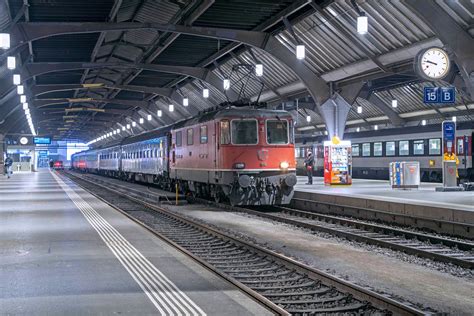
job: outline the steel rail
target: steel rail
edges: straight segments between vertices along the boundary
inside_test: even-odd
[[[67,172],[66,174],[74,181],[84,181],[91,185],[97,186],[108,191],[122,196],[128,199],[144,206],[149,209],[175,219],[199,230],[240,245],[267,258],[271,258],[275,261],[281,263],[286,267],[294,270],[313,279],[318,280],[325,285],[334,287],[338,290],[349,294],[361,301],[366,301],[376,308],[389,311],[394,314],[407,315],[425,315],[426,312],[407,304],[398,301],[347,281],[301,263],[291,258],[259,246],[247,242],[227,234],[217,229],[195,221],[183,216],[157,206],[135,196],[132,196],[121,190],[128,190],[122,186],[120,191],[117,184],[111,185],[105,181],[101,184],[95,178],[89,179]],[[96,192],[92,191],[86,187],[78,184],[88,191],[97,196]],[[148,227],[146,228],[154,232],[154,228]],[[141,221],[133,219],[142,225]],[[204,262],[206,267],[210,265],[204,261]],[[243,288],[247,287],[241,283]],[[134,217],[125,213],[129,217]],[[240,282],[234,279],[238,284]]]

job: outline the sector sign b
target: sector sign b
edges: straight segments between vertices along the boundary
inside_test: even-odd
[[[424,87],[423,99],[424,103],[428,104],[437,103],[455,103],[455,88],[453,87]]]

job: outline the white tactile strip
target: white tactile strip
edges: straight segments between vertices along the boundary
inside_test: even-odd
[[[54,178],[90,224],[97,232],[102,239],[119,261],[141,288],[160,313],[162,315],[184,315],[188,316],[201,315],[206,315],[196,303],[195,303],[170,280],[147,259],[112,226],[58,176],[52,172]]]

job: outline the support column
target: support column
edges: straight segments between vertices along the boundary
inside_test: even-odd
[[[339,93],[335,93],[333,96],[324,102],[320,109],[321,114],[325,120],[326,126],[330,139],[336,136],[341,139],[343,139],[347,117],[350,110],[351,106]]]

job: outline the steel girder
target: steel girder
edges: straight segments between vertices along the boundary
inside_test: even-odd
[[[110,23],[82,22],[84,23],[60,22],[31,22],[29,23],[18,23],[13,30],[12,41],[12,50],[28,42],[47,37],[64,34],[85,33],[90,33],[110,31],[124,31],[144,29],[152,29],[167,32],[228,40],[238,42],[264,50],[292,69],[299,78],[304,83],[317,104],[321,104],[330,96],[328,87],[326,82],[314,73],[301,61],[296,59],[295,55],[291,52],[281,43],[275,38],[268,33],[264,32],[205,27],[196,27],[180,25],[153,23],[142,23],[132,22]]]
[[[171,88],[153,87],[144,86],[128,85],[123,85],[105,84],[100,83],[96,84],[70,84],[58,85],[54,84],[50,85],[35,85],[31,87],[32,94],[36,96],[41,95],[52,92],[65,91],[84,89],[91,90],[107,89],[112,90],[124,90],[131,91],[140,92],[148,94],[153,94],[171,99],[178,104],[182,104],[182,98],[176,90]],[[193,115],[198,113],[198,111],[192,108],[188,108]],[[148,107],[146,110],[150,110]]]
[[[426,24],[429,25],[439,39],[452,50],[456,62],[466,86],[466,92],[470,94],[471,100],[474,100],[474,40],[470,34],[465,30],[448,14],[434,1],[405,0],[406,4],[419,16],[423,19]]]
[[[208,83],[220,91],[232,101],[237,101],[238,95],[232,90],[224,90],[223,88],[222,81],[211,71],[205,68],[180,66],[165,65],[132,63],[110,62],[100,62],[96,63],[84,62],[63,62],[49,63],[30,63],[23,66],[21,73],[22,82],[25,82],[32,77],[48,73],[62,71],[85,69],[119,68],[133,68],[151,71],[184,75],[192,77]],[[165,96],[180,103],[181,103],[181,97],[173,91]],[[0,86],[12,87],[12,83],[10,79],[5,79],[0,82]],[[158,92],[171,92],[167,90],[155,91]]]
[[[146,109],[148,105],[148,102],[144,101],[131,100],[113,99],[106,99],[84,98],[52,98],[48,99],[35,99],[32,104],[37,108],[41,108],[47,106],[56,104],[73,103],[104,103],[117,104],[124,105],[132,107],[137,107]]]

